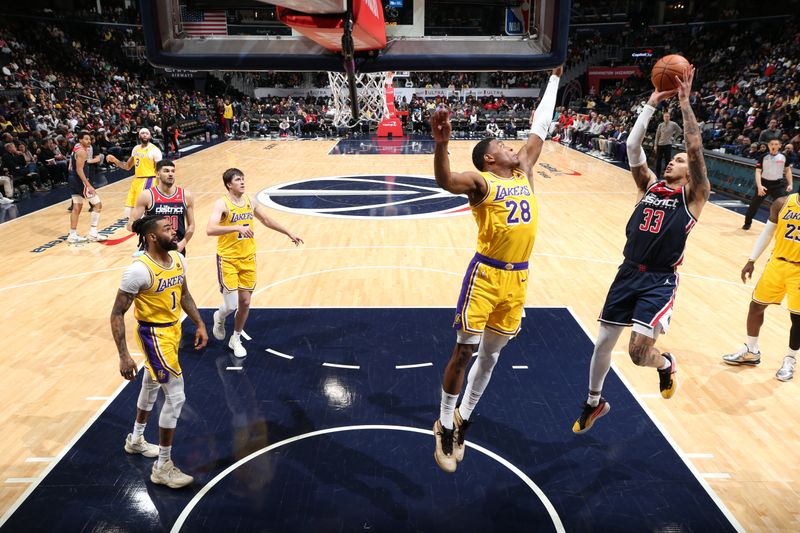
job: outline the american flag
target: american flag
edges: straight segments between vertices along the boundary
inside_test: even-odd
[[[184,5],[181,5],[181,20],[183,29],[188,36],[227,35],[227,19],[225,11],[206,11],[191,9]]]

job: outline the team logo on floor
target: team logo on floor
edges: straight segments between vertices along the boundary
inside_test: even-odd
[[[258,193],[257,200],[265,206],[288,212],[327,217],[346,218],[376,218],[395,219],[434,218],[461,215],[471,212],[467,196],[454,195],[440,188],[433,177],[413,175],[380,175],[337,176],[314,178],[272,186]]]

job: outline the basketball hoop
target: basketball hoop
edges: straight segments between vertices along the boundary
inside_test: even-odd
[[[329,82],[333,97],[333,107],[335,111],[332,124],[337,127],[351,127],[360,122],[380,122],[388,110],[386,99],[385,84],[390,83],[394,73],[385,72],[373,73],[355,73],[355,85],[357,118],[354,120],[353,106],[351,100],[350,83],[347,73],[335,72],[328,72]]]

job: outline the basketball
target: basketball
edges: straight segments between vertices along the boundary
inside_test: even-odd
[[[667,91],[677,89],[676,76],[682,76],[685,68],[690,65],[688,60],[682,56],[673,54],[665,56],[658,60],[651,71],[651,80],[657,91]]]

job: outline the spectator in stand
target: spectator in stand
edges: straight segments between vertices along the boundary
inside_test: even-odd
[[[761,132],[758,138],[758,143],[768,143],[771,139],[776,139],[780,140],[782,133],[778,126],[778,121],[774,119],[769,121],[769,127]]]
[[[496,122],[496,118],[491,118],[487,124],[485,130],[488,136],[495,138],[501,138],[503,135],[501,130],[499,126]]]
[[[680,126],[670,120],[670,113],[666,111],[662,115],[663,120],[657,127],[655,138],[656,164],[655,175],[660,178],[662,175],[662,165],[666,166],[672,158],[672,144],[679,142],[679,138],[682,134],[682,130]]]

